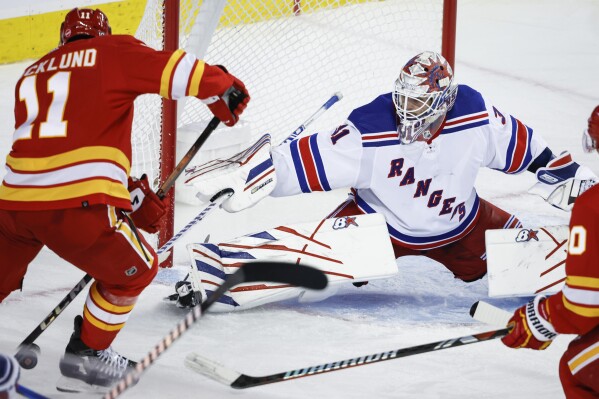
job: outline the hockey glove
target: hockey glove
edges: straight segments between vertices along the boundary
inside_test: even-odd
[[[228,188],[234,191],[233,196],[223,203],[223,208],[229,212],[237,212],[253,206],[271,193],[276,184],[276,175],[273,162],[270,153],[271,144],[270,135],[266,134],[250,147],[243,151],[227,159],[217,159],[192,168],[193,172],[186,175],[185,184],[194,186],[197,190],[197,196],[200,201],[207,202],[217,193]]]
[[[599,106],[596,106],[590,116],[588,120],[588,127],[583,133],[583,149],[587,152],[591,152],[595,150],[599,150]]]
[[[571,155],[567,152],[563,152],[560,156],[553,159],[544,167],[539,168],[535,174],[539,182],[529,189],[530,193],[539,195],[547,201],[551,205],[568,212],[572,209],[575,199],[590,187],[597,183],[598,178],[590,169],[573,161]]]
[[[213,114],[216,117],[227,126],[233,126],[239,120],[239,116],[245,109],[250,99],[249,94],[242,81],[238,79],[227,71],[223,66],[219,65],[213,66],[206,63],[204,71],[201,79],[198,93],[198,97],[205,103]],[[232,109],[229,108],[229,97],[232,91],[237,91],[244,99]]]
[[[132,209],[130,215],[137,227],[149,233],[157,233],[159,226],[159,222],[166,212],[166,206],[158,196],[151,189],[146,175],[144,173],[140,179],[129,177],[128,184],[128,189],[130,194]]]
[[[16,386],[20,376],[20,368],[16,359],[10,355],[0,354],[0,398],[17,398]]]
[[[508,323],[508,327],[511,327],[511,331],[501,340],[506,346],[514,348],[528,348],[536,350],[542,350],[546,349],[557,335],[556,331],[550,321],[549,313],[547,307],[547,302],[544,296],[537,296],[525,305],[517,309]]]
[[[201,301],[201,295],[197,295],[192,288],[191,282],[187,281],[180,281],[176,283],[175,288],[176,293],[169,296],[164,299],[171,302],[175,302],[176,306],[180,308],[192,308],[198,305]]]

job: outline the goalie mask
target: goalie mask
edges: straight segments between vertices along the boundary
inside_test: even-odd
[[[591,152],[594,150],[599,150],[599,106],[596,106],[588,120],[588,127],[583,133],[583,149],[587,152]]]
[[[398,118],[398,133],[400,141],[404,144],[408,144],[418,141],[429,141],[436,137],[446,114],[454,104],[457,93],[457,86],[453,82],[453,73],[450,65],[441,55],[433,52],[423,52],[410,59],[403,68],[395,83],[393,94],[393,100]]]
[[[97,37],[111,34],[111,28],[109,24],[108,19],[104,13],[98,9],[94,10],[90,9],[82,9],[74,8],[66,14],[64,22],[61,24],[60,33],[60,45],[63,45],[77,37],[85,36],[86,37]]]

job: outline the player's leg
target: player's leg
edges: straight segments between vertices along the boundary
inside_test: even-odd
[[[48,247],[69,262],[91,275],[96,281],[91,285],[82,316],[77,316],[73,333],[60,364],[63,376],[56,387],[60,390],[84,390],[91,388],[87,385],[81,385],[80,380],[90,385],[108,387],[128,369],[135,364],[113,351],[110,346],[114,339],[126,322],[141,292],[155,277],[157,270],[157,255],[141,234],[134,229],[113,207],[97,206],[93,207],[62,210],[59,222],[62,228],[59,236],[45,236],[44,241]]]
[[[560,378],[565,395],[569,399],[584,399],[599,398],[599,327],[588,333],[573,340],[560,360],[559,370]]]
[[[460,240],[446,246],[421,253],[443,264],[458,278],[466,282],[474,281],[483,277],[487,273],[485,242],[485,231],[491,229],[514,228],[521,227],[521,223],[515,216],[508,213],[485,200],[481,199],[480,204],[479,217],[475,227],[470,233]]]
[[[25,216],[26,212],[11,212],[0,209],[0,274],[2,277],[0,280],[0,303],[13,291],[22,288],[23,279],[29,264],[41,250],[44,245],[35,239],[27,229],[27,222],[20,216]]]
[[[113,207],[99,206],[62,210],[60,223],[63,227],[59,238],[56,234],[43,237],[46,245],[64,259],[91,275],[96,281],[92,284],[84,309],[84,319],[81,331],[81,337],[86,344],[95,349],[104,349],[109,346],[126,321],[140,293],[153,279],[157,271],[157,255],[141,234],[131,227]]]

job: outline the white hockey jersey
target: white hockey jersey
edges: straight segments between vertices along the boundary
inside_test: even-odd
[[[510,174],[523,172],[547,146],[546,142],[530,128],[513,116],[504,113],[486,102],[480,93],[465,85],[460,85],[454,106],[448,113],[439,136],[429,144],[418,142],[408,145],[401,144],[397,134],[396,115],[391,93],[383,94],[370,103],[354,110],[344,124],[331,131],[314,134],[273,149],[272,154],[278,182],[271,196],[283,196],[348,187],[353,188],[357,205],[365,213],[379,212],[385,216],[392,241],[397,245],[422,250],[439,247],[454,242],[469,233],[475,225],[479,214],[479,198],[473,185],[480,167],[488,167]]]

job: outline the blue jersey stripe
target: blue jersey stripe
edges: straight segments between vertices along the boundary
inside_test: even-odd
[[[303,167],[301,158],[299,152],[298,144],[298,140],[290,142],[290,150],[295,169],[297,178],[298,178],[298,182],[303,193],[307,193],[311,192],[310,188],[309,188]]]
[[[450,128],[446,128],[442,130],[441,134],[449,134],[453,133],[486,125],[490,124],[488,119],[483,119],[485,120],[477,121],[464,125]]]
[[[313,156],[316,168],[318,173],[318,177],[322,187],[326,191],[331,191],[331,189],[327,179],[325,170],[321,155],[320,154],[317,142],[317,135],[312,135],[309,139],[310,146]]]
[[[436,242],[445,240],[457,236],[466,230],[478,212],[479,204],[479,198],[476,196],[471,212],[458,227],[446,233],[434,236],[422,237],[415,237],[406,235],[401,233],[387,223],[388,230],[391,236],[401,241],[411,244],[418,245],[433,244]],[[367,213],[375,213],[377,212],[356,194],[356,201],[358,206]]]
[[[516,119],[512,116],[510,116],[511,123],[512,129],[510,141],[507,149],[506,158],[506,163],[505,167],[500,171],[506,172],[511,166],[513,160],[514,150],[516,145],[517,135],[517,123]]]
[[[400,145],[400,142],[397,140],[385,140],[387,141],[369,142],[362,141],[362,146],[365,147],[379,147],[395,145]]]

